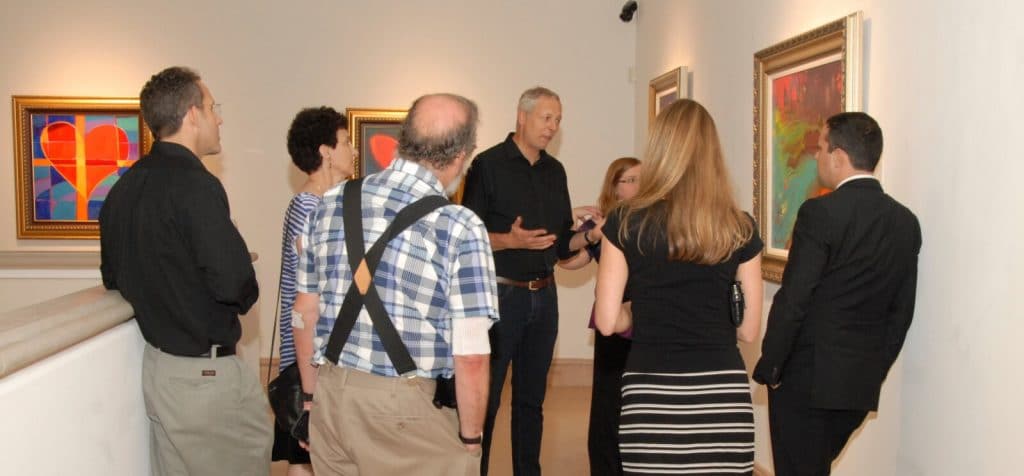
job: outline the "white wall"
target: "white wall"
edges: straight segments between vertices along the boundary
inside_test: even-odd
[[[135,96],[149,76],[167,65],[182,64],[197,68],[224,109],[223,154],[203,161],[225,184],[236,221],[250,248],[261,256],[256,266],[263,294],[258,305],[244,320],[243,354],[254,362],[257,355],[268,356],[274,313],[283,209],[302,179],[287,157],[284,138],[290,120],[301,107],[324,104],[340,109],[347,107],[405,108],[419,94],[437,91],[455,91],[477,101],[481,111],[479,151],[501,140],[514,125],[514,104],[524,89],[541,83],[561,93],[564,106],[563,130],[552,150],[567,166],[574,204],[595,199],[606,163],[633,150],[633,85],[628,78],[634,55],[635,24],[622,24],[617,18],[620,0],[435,1],[431,2],[309,0],[291,3],[230,0],[213,2],[193,0],[174,2],[138,1],[26,2],[2,0],[4,13],[0,21],[0,96],[21,95]],[[592,299],[592,270],[566,275],[562,292],[562,331],[556,354],[560,357],[588,357],[591,352],[585,323]],[[97,242],[45,242],[14,239],[14,206],[0,207],[1,251],[45,249],[96,250]],[[0,183],[13,184],[10,114],[0,114]]]
[[[149,473],[148,425],[142,396],[141,375],[143,340],[135,322],[131,320],[0,380],[0,417],[4,430],[0,435],[0,456],[5,474],[59,476],[72,474],[87,475],[135,476]]]
[[[1024,98],[1018,85],[1024,74],[1024,34],[1019,26],[1024,4],[1005,1],[906,0],[898,2],[879,0],[764,0],[680,1],[644,0],[637,17],[635,123],[638,148],[646,130],[646,81],[679,64],[691,68],[694,98],[706,105],[716,119],[740,202],[749,209],[752,198],[752,88],[754,52],[857,10],[864,11],[864,110],[880,121],[886,140],[882,163],[886,191],[915,211],[922,223],[924,243],[921,255],[917,311],[901,359],[885,384],[878,418],[871,419],[847,448],[834,475],[912,475],[1017,474],[1019,465],[1015,456],[1024,419],[1018,409],[1021,391],[1018,368],[1024,357],[1019,341],[1024,320],[1015,298],[1024,284],[1018,273],[1024,263],[1018,238],[1024,233],[1024,215],[1018,210],[1024,196],[1018,183],[1024,172],[1016,142],[1024,126]],[[756,394],[758,429],[758,462],[770,463],[764,396],[760,388]],[[770,284],[766,290],[768,305],[777,287]],[[744,349],[749,361],[757,356],[757,348]]]

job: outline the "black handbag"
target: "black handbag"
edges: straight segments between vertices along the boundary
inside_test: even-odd
[[[267,378],[269,382],[267,388],[268,402],[275,416],[275,424],[287,434],[293,434],[297,423],[305,412],[304,408],[303,393],[300,374],[297,362],[293,362],[280,371],[277,377],[270,381],[271,365],[267,370]],[[275,317],[275,328],[279,326],[280,312],[281,288],[279,284]],[[273,332],[272,336],[270,361],[273,362],[273,354],[276,347],[274,342],[277,332]],[[282,260],[281,269],[282,276],[285,264]]]
[[[294,362],[281,371],[279,375],[268,384],[268,397],[271,408],[275,416],[276,423],[281,430],[290,434],[303,413],[303,394],[300,374],[297,363]]]

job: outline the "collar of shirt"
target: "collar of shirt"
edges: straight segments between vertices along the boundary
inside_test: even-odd
[[[877,177],[870,174],[858,174],[849,177],[845,179],[838,184],[836,188],[837,189],[841,187],[845,184],[851,181],[861,179],[872,179],[878,181]]]
[[[513,139],[515,133],[511,131],[508,135],[504,143],[506,148],[506,154],[511,158],[519,158],[525,161],[529,162]],[[537,162],[530,165],[537,165],[547,161],[553,159],[544,149],[541,149],[539,155]]]
[[[447,196],[443,185],[434,173],[427,168],[415,162],[396,157],[388,167],[389,174],[381,174],[381,180],[388,184],[393,184],[396,188],[403,187],[415,196],[439,195]]]
[[[151,160],[142,159],[134,166],[141,168],[162,168],[205,169],[199,158],[190,150],[184,146],[173,142],[158,141],[153,144],[149,153],[146,157],[152,156]]]

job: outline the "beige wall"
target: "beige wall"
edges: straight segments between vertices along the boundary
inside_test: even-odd
[[[249,360],[268,355],[274,313],[283,209],[302,179],[287,158],[284,139],[289,122],[299,108],[309,106],[405,108],[418,94],[451,90],[476,100],[481,109],[480,150],[500,141],[513,126],[515,103],[523,89],[542,83],[561,93],[564,105],[563,131],[551,150],[567,165],[574,204],[593,201],[606,163],[633,150],[633,104],[630,71],[633,63],[635,26],[618,21],[619,0],[523,1],[440,1],[428,2],[311,0],[297,3],[230,1],[141,1],[25,2],[2,0],[5,14],[0,18],[0,94],[135,96],[150,74],[175,63],[198,68],[224,110],[223,153],[204,161],[226,186],[234,217],[250,248],[261,256],[256,266],[263,294],[258,305],[244,320],[243,352]],[[588,357],[592,351],[585,325],[592,299],[593,270],[566,275],[562,292],[562,331],[557,353],[562,358]],[[14,239],[14,206],[0,208],[0,251],[97,249],[96,242],[39,242]],[[0,113],[0,184],[13,184],[11,115]]]
[[[847,449],[834,475],[910,475],[1015,474],[1019,465],[1015,456],[1021,426],[1019,368],[1024,356],[1019,342],[1024,320],[1015,298],[1023,286],[1019,271],[1024,263],[1018,238],[1024,233],[1024,215],[1018,210],[1024,199],[1019,183],[1024,167],[1014,142],[1024,128],[1024,97],[1018,88],[1024,73],[1024,34],[1018,25],[1024,11],[1022,3],[990,0],[969,3],[952,0],[854,0],[682,1],[643,0],[637,19],[635,114],[638,149],[646,129],[646,80],[680,64],[690,67],[694,98],[706,105],[716,119],[741,204],[749,209],[752,195],[752,80],[754,52],[857,10],[864,11],[864,110],[880,120],[886,140],[882,164],[886,191],[915,211],[923,226],[924,244],[921,255],[917,313],[901,358],[887,380],[878,417],[870,421]],[[757,392],[758,462],[769,462],[763,389]],[[758,356],[756,346],[745,350],[748,360]],[[769,285],[766,291],[768,303],[778,286]]]

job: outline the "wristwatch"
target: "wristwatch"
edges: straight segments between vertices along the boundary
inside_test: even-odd
[[[475,444],[482,444],[482,433],[477,436],[472,438],[468,438],[462,435],[460,430],[458,436],[461,442],[466,445]]]
[[[304,392],[302,392],[302,398],[303,402],[312,402],[313,400],[313,394]]]

